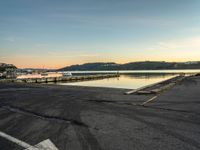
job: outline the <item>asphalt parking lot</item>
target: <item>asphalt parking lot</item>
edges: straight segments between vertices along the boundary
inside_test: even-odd
[[[33,146],[48,139],[58,150],[148,150],[200,150],[200,77],[191,77],[184,80],[173,88],[158,95],[156,99],[142,106],[141,104],[149,100],[154,95],[124,95],[127,89],[102,88],[48,85],[11,83],[0,83],[0,132],[4,133],[29,145]],[[21,145],[16,143],[0,135],[0,150],[19,150],[26,148]]]

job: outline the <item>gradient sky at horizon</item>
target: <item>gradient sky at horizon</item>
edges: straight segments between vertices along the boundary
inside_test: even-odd
[[[89,62],[111,62],[124,63],[128,62],[149,60],[180,61],[187,61],[200,60],[200,0],[0,0],[0,62],[12,63],[21,68],[31,67],[40,68],[58,68],[73,64],[79,64]]]

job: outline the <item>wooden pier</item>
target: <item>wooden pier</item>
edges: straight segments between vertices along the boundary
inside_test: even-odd
[[[117,74],[101,74],[97,75],[91,75],[75,76],[71,76],[63,77],[65,76],[57,77],[49,77],[37,78],[33,78],[17,79],[7,79],[1,81],[3,82],[14,82],[31,83],[41,83],[58,82],[74,82],[78,81],[93,80],[99,79],[110,78],[118,77],[121,75]]]

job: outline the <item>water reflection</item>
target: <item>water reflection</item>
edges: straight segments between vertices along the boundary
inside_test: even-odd
[[[140,74],[142,73],[138,74],[122,74],[122,76],[126,76],[126,78],[134,78],[145,79],[160,78],[165,78],[169,76],[169,77],[177,75],[178,74],[164,74],[166,73],[155,74],[151,73],[153,74],[149,73]]]
[[[113,78],[97,80],[77,82],[65,83],[52,83],[50,84],[69,85],[85,86],[102,87],[107,87],[122,88],[133,89],[141,87],[150,84],[162,81],[168,79],[177,75],[180,73],[191,74],[200,72],[200,70],[149,70],[143,71],[119,71],[122,74],[119,78]],[[87,75],[101,73],[101,74],[108,73],[114,73],[119,72],[117,71],[71,71],[71,72],[74,76]],[[17,77],[20,78],[41,78],[45,77],[38,74],[32,74],[30,75],[24,75]],[[57,77],[62,76],[62,73],[48,72],[48,76],[44,76],[47,77]]]
[[[133,89],[137,88],[150,84],[158,82],[163,80],[168,79],[175,76],[175,74],[124,74],[117,78],[111,78],[98,80],[86,81],[77,82],[65,83],[57,83],[55,84],[63,85],[67,85],[84,86],[101,87],[109,87],[120,88]]]

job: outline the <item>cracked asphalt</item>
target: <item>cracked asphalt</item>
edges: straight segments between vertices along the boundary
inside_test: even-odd
[[[171,89],[160,94],[155,100],[148,103],[143,106],[140,105],[156,95],[124,95],[128,90],[124,89],[85,87],[70,86],[48,85],[33,84],[11,83],[0,83],[0,131],[6,133],[31,145],[35,145],[44,140],[49,139],[54,143],[59,150],[150,150],[200,150],[200,77],[188,77]],[[1,137],[0,138],[0,150],[20,150],[24,148]]]

